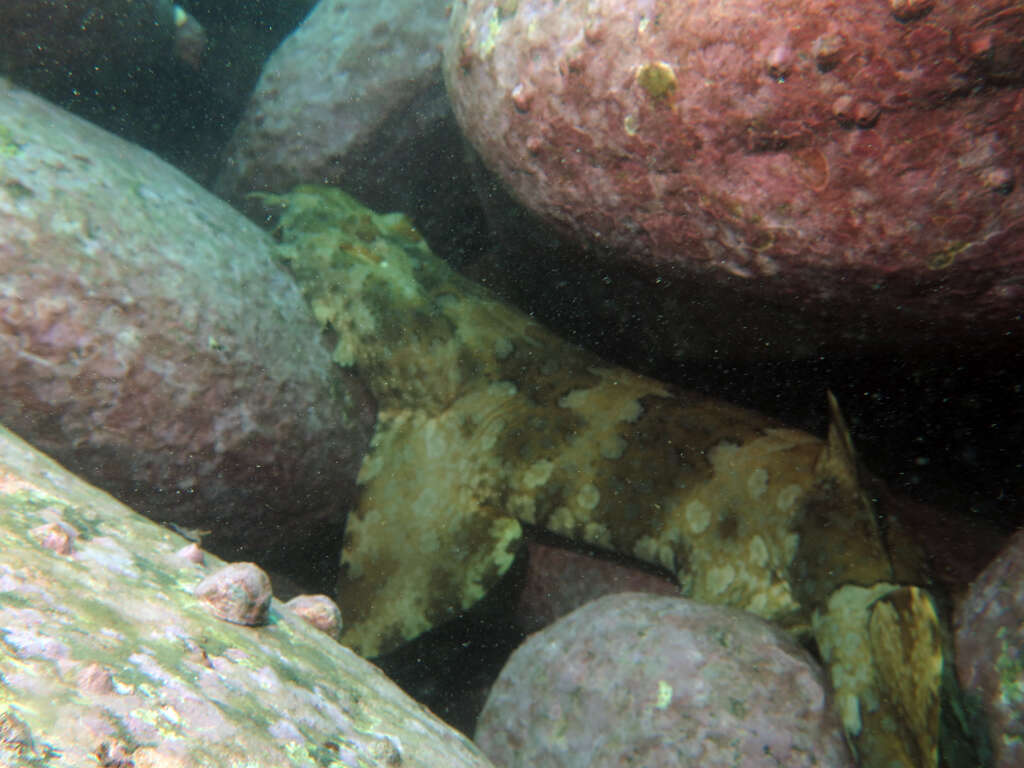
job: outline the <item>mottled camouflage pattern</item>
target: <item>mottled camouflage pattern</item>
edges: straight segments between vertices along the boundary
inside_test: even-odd
[[[839,588],[921,578],[911,566],[891,562],[885,533],[859,480],[852,447],[835,403],[828,441],[788,428],[755,413],[689,393],[613,366],[563,341],[446,267],[400,215],[376,216],[339,190],[302,187],[289,196],[261,196],[278,211],[281,252],[318,317],[336,336],[335,360],[363,376],[380,405],[377,430],[360,473],[361,503],[348,519],[339,601],[347,621],[343,641],[368,657],[383,653],[473,606],[510,566],[526,524],[665,567],[677,575],[682,594],[708,602],[743,608],[800,633],[810,632],[813,615],[830,613],[829,597]],[[846,703],[844,722],[856,747],[861,734],[860,706],[896,719],[921,707],[884,703],[870,653],[843,657],[832,670],[855,663],[869,679],[867,686],[849,690],[844,673],[832,679]],[[923,766],[936,764],[938,712],[914,722],[913,751],[927,744]],[[855,615],[818,621],[826,645],[831,627],[870,620],[869,606],[857,604]],[[883,755],[917,764],[899,736]],[[938,632],[934,611],[924,636]],[[906,674],[934,674],[929,665]],[[910,645],[920,628],[910,622]]]

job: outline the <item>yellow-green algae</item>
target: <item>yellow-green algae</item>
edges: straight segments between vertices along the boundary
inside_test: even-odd
[[[368,657],[386,652],[475,604],[509,567],[526,524],[665,567],[677,575],[682,595],[751,611],[804,635],[817,628],[823,645],[835,644],[831,628],[870,619],[870,605],[828,600],[838,590],[921,578],[912,565],[891,562],[886,538],[859,478],[852,446],[834,401],[828,441],[794,430],[752,412],[689,393],[610,365],[558,338],[445,266],[400,215],[375,215],[337,189],[302,187],[287,195],[261,197],[277,214],[281,258],[297,279],[319,321],[337,337],[335,359],[367,381],[380,406],[377,430],[359,476],[362,498],[348,519],[339,592],[346,628],[342,640]],[[922,703],[894,700],[933,688],[935,613],[924,621],[917,612],[903,622],[910,660],[924,659],[903,674],[924,676],[915,686],[890,685],[883,693],[878,673],[854,693],[889,722],[909,718],[926,733],[887,730],[866,741],[855,728],[849,734],[864,766],[889,766],[888,756],[937,742],[934,717],[917,717]],[[869,643],[850,663],[874,667]],[[912,746],[876,748],[876,742],[908,739]],[[919,638],[928,652],[913,650]],[[936,765],[930,754],[919,765]]]
[[[378,757],[383,742],[404,744],[403,765],[434,765],[448,757],[463,767],[486,764],[468,744],[402,694],[374,668],[275,603],[267,626],[252,629],[216,620],[193,596],[193,588],[208,570],[175,555],[186,540],[140,516],[71,475],[0,427],[0,678],[0,719],[30,728],[32,745],[0,741],[0,763],[18,765],[89,766],[115,742],[142,761],[144,751],[164,766],[375,766],[390,764]],[[36,526],[60,521],[78,532],[70,555],[44,548],[31,532]],[[108,677],[107,685],[83,682],[83,673],[100,668]],[[208,554],[208,569],[222,564]]]
[[[646,63],[637,69],[635,77],[636,82],[647,94],[653,100],[658,101],[666,98],[673,93],[677,85],[677,80],[674,70],[668,63],[660,61]]]

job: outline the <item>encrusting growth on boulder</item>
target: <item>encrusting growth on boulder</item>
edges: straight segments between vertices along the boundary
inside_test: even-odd
[[[683,596],[745,609],[805,636],[843,622],[829,612],[849,610],[850,601],[829,601],[838,588],[924,581],[915,565],[891,561],[887,539],[898,521],[883,530],[859,479],[852,445],[834,400],[827,442],[754,413],[617,368],[564,341],[457,274],[436,257],[402,215],[374,215],[338,189],[301,187],[288,195],[259,196],[278,216],[279,253],[304,292],[318,320],[336,336],[334,359],[366,380],[379,404],[378,427],[360,473],[360,504],[348,517],[339,594],[345,625],[342,641],[365,656],[377,656],[457,615],[482,598],[511,564],[527,524],[664,567],[676,574]],[[862,708],[900,720],[921,706],[892,699],[930,687],[889,682],[883,698],[878,690],[858,689]],[[926,658],[926,669],[906,668],[906,675],[934,674],[934,656],[912,651],[918,634],[930,640],[939,630],[934,611],[924,627],[914,601],[914,620],[903,621],[905,659]],[[912,736],[914,746],[937,743],[935,718],[930,715],[906,724],[929,732]],[[867,623],[872,605],[856,605]],[[861,663],[872,665],[870,642]],[[891,601],[888,608],[899,612],[906,602]]]

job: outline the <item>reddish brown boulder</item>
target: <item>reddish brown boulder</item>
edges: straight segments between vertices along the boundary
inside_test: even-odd
[[[272,258],[270,239],[238,213],[153,156],[18,89],[0,87],[0,420],[83,475],[157,521],[206,530],[205,546],[238,559],[254,559],[277,568],[309,564],[311,552],[334,561],[357,471],[372,427],[373,412],[363,386],[335,367],[297,287]]]
[[[674,579],[658,573],[638,562],[632,563],[608,557],[607,553],[585,552],[535,539],[527,539],[528,552],[526,570],[523,586],[516,603],[514,618],[519,628],[526,633],[536,632],[590,601],[606,595],[627,592],[640,592],[654,594],[679,596],[680,590]]]
[[[446,54],[446,77],[455,112],[469,138],[522,202],[581,241],[597,244],[666,278],[657,291],[691,303],[699,295],[712,304],[695,323],[715,326],[717,341],[738,344],[773,343],[767,354],[812,353],[830,346],[848,353],[850,341],[867,348],[924,347],[949,336],[992,338],[1019,328],[1024,288],[1018,277],[1024,264],[1024,198],[1019,177],[1024,157],[1020,103],[1024,66],[1019,47],[1024,18],[996,0],[835,4],[812,0],[733,0],[723,3],[673,3],[650,0],[461,0],[455,3]]]

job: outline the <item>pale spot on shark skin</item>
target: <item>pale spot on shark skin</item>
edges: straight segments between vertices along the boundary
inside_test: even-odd
[[[790,533],[785,536],[783,544],[784,554],[784,564],[788,567],[794,560],[798,551],[800,539],[799,535],[795,533]]]
[[[505,360],[512,355],[515,349],[515,346],[511,340],[506,337],[501,337],[495,341],[494,348],[495,357],[499,360]]]
[[[488,393],[494,397],[507,399],[515,396],[519,392],[515,382],[502,380],[494,382],[488,385],[487,389]]]
[[[606,548],[611,548],[612,542],[611,533],[606,526],[598,523],[591,522],[584,525],[583,536],[584,540],[589,544]]]
[[[418,543],[421,550],[425,553],[438,553],[440,550],[440,543],[436,534],[432,532],[427,532],[421,536]]]
[[[366,336],[370,336],[375,335],[378,331],[376,318],[365,306],[357,306],[352,308],[352,321],[353,325],[357,331]]]
[[[531,525],[536,524],[536,504],[532,496],[524,493],[511,494],[508,501],[507,508],[509,514]]]
[[[732,585],[736,577],[736,573],[734,569],[731,565],[726,564],[721,566],[714,566],[708,571],[707,582],[709,593],[713,595],[720,595],[729,589]]]
[[[497,443],[506,426],[505,420],[500,418],[495,418],[487,425],[480,438],[480,449],[483,451],[491,451]]]
[[[633,555],[638,559],[647,562],[655,562],[658,548],[657,542],[651,536],[643,536],[639,538],[634,546]]]
[[[709,460],[713,467],[715,472],[729,472],[731,463],[740,454],[741,446],[729,440],[722,440],[711,448],[707,453]]]
[[[640,402],[633,398],[625,403],[619,414],[619,421],[630,423],[635,423],[643,414],[643,408]]]
[[[421,427],[424,435],[425,453],[429,458],[436,459],[445,455],[448,449],[448,437],[446,433],[435,420],[429,420]]]
[[[751,539],[749,545],[749,551],[750,561],[755,564],[762,567],[768,564],[769,560],[769,552],[766,544],[763,538],[759,535],[754,535]]]
[[[551,532],[568,536],[572,534],[575,529],[576,521],[570,508],[566,506],[559,506],[553,512],[548,522],[547,527]]]
[[[767,596],[763,593],[756,593],[747,603],[746,610],[757,615],[763,615],[767,607]]]
[[[574,389],[562,396],[558,402],[559,407],[574,409],[579,409],[583,407],[587,398],[588,390],[584,389]]]
[[[745,609],[752,613],[763,617],[784,614],[799,607],[793,597],[792,593],[787,584],[776,582],[767,589],[756,593],[748,602]]]
[[[620,436],[615,435],[602,441],[599,447],[600,453],[603,458],[610,460],[614,460],[622,457],[626,449],[628,444],[626,440]]]
[[[706,531],[710,524],[711,516],[711,510],[703,503],[699,499],[695,499],[686,505],[684,512],[685,518],[688,525],[693,534],[698,535]]]
[[[787,512],[794,508],[803,491],[799,485],[791,484],[782,489],[777,496],[776,507],[781,511]]]
[[[526,471],[523,475],[523,486],[525,489],[532,490],[544,485],[549,480],[555,465],[549,459],[542,459],[533,463]]]
[[[661,544],[658,549],[658,560],[661,564],[664,567],[672,573],[676,570],[675,556],[671,547],[667,544]]]
[[[768,488],[768,472],[762,468],[758,468],[753,470],[748,478],[747,485],[748,493],[752,499],[759,499],[765,494]]]
[[[577,504],[584,510],[590,511],[596,508],[600,500],[600,493],[596,486],[590,483],[586,483],[577,493],[576,500]]]

